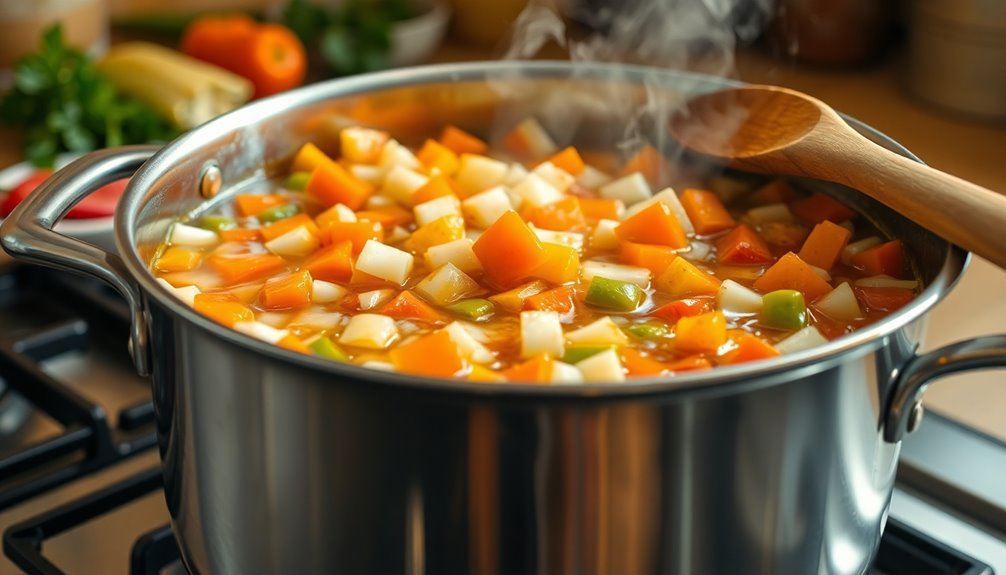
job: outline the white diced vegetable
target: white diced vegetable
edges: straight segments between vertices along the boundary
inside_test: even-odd
[[[774,346],[781,353],[793,353],[821,345],[829,341],[813,326],[808,326],[791,335]]]
[[[512,188],[513,193],[520,197],[523,203],[536,207],[547,205],[563,199],[564,195],[557,189],[541,177],[534,173],[530,173],[518,184]]]
[[[814,303],[814,307],[818,310],[833,318],[846,321],[861,318],[863,314],[854,292],[847,282],[843,282],[831,291],[818,299]]]
[[[852,257],[862,251],[879,245],[882,243],[882,239],[876,236],[869,236],[869,237],[847,244],[843,250],[841,257],[841,261],[846,264],[850,264]]]
[[[746,214],[746,218],[753,224],[761,224],[775,222],[794,222],[794,216],[785,203],[776,203],[750,209]]]
[[[237,331],[256,338],[271,344],[274,344],[290,334],[286,329],[277,329],[259,321],[249,321],[247,322],[236,322],[232,327]]]
[[[387,171],[396,166],[400,166],[411,169],[418,169],[422,165],[408,147],[403,146],[395,140],[391,139],[383,146],[379,160],[379,165]]]
[[[374,210],[397,204],[397,201],[388,195],[380,194],[374,194],[367,198],[366,205],[366,209],[370,210]]]
[[[762,310],[763,300],[762,295],[733,280],[727,279],[721,283],[717,297],[719,307],[725,312],[730,312],[740,314],[749,314],[758,313]]]
[[[900,280],[887,275],[879,275],[870,277],[857,279],[853,283],[859,287],[882,287],[909,289],[913,290],[918,288],[918,282],[915,280]]]
[[[850,219],[839,223],[838,225],[850,231],[850,235],[854,235],[856,230],[854,222]]]
[[[712,244],[707,242],[696,240],[692,240],[690,243],[690,249],[680,253],[681,256],[692,262],[705,262],[709,260],[710,256],[713,252],[714,248]]]
[[[363,292],[358,294],[359,302],[359,308],[362,310],[370,310],[376,308],[392,298],[395,294],[395,290],[386,288]]]
[[[271,252],[278,255],[292,257],[303,257],[314,252],[319,247],[319,240],[314,233],[309,230],[306,225],[301,225],[265,243],[265,247]]]
[[[368,240],[356,261],[355,269],[362,272],[402,286],[408,279],[413,267],[414,257],[409,253],[373,240]]]
[[[359,364],[363,367],[367,368],[381,371],[392,372],[396,371],[394,365],[389,362],[377,360],[369,360]]]
[[[411,237],[411,233],[406,229],[399,225],[395,225],[385,237],[385,243],[390,244],[394,244],[399,243]]]
[[[627,206],[631,206],[639,202],[649,199],[652,195],[650,187],[644,176],[640,172],[636,172],[615,180],[601,187],[598,191],[602,197],[609,198],[618,199],[624,202]]]
[[[340,203],[325,211],[334,213],[335,217],[335,221],[347,223],[352,223],[357,221],[356,212],[344,204]]]
[[[327,330],[334,329],[348,322],[348,316],[343,315],[342,313],[329,311],[320,306],[311,306],[300,313],[287,325],[291,328],[295,326],[302,327],[308,327],[323,330]]]
[[[379,157],[380,152],[389,140],[388,134],[385,132],[360,126],[350,126],[340,130],[341,151],[344,158],[353,163],[372,162],[375,156]]]
[[[542,353],[547,353],[554,357],[561,357],[564,351],[564,338],[558,313],[554,311],[522,311],[520,317],[521,339],[521,358],[529,358]]]
[[[832,279],[830,273],[826,270],[822,268],[808,264],[812,271],[822,279],[825,281],[830,283]]]
[[[169,290],[174,295],[190,306],[194,306],[194,297],[202,291],[195,285],[190,285],[177,288],[163,278],[157,278],[157,282],[161,284]]]
[[[535,158],[539,158],[553,155],[558,151],[558,147],[543,126],[534,118],[529,117],[523,120],[514,127],[511,132],[511,137],[520,142],[523,148],[520,152],[525,153],[530,157]]]
[[[585,165],[583,171],[577,176],[576,181],[580,186],[591,189],[597,189],[611,182],[611,177],[590,165]]]
[[[677,220],[686,234],[694,234],[695,230],[675,191],[671,187],[667,187],[647,200],[642,201],[630,207],[624,214],[623,219],[630,217],[658,202],[664,204]]]
[[[349,167],[350,173],[359,180],[378,186],[382,184],[388,170],[380,166],[361,164],[354,164]]]
[[[609,316],[605,316],[587,325],[575,330],[566,333],[565,338],[569,343],[579,345],[623,345],[628,343],[628,338],[615,322]]]
[[[509,196],[503,186],[496,186],[483,192],[474,195],[461,202],[462,208],[470,222],[476,226],[484,229],[489,227],[501,216],[512,208]]]
[[[550,382],[558,384],[575,384],[583,382],[583,376],[579,369],[575,366],[561,361],[555,361],[553,364],[553,372]]]
[[[564,194],[575,181],[575,177],[562,169],[556,166],[551,161],[546,161],[534,168],[531,173],[535,174],[547,182],[553,187]]]
[[[513,161],[510,165],[501,183],[503,185],[509,187],[515,186],[527,176],[528,172],[522,164]]]
[[[477,293],[482,290],[479,284],[453,264],[447,263],[434,271],[416,285],[414,289],[431,301],[440,305],[446,305]]]
[[[401,165],[396,165],[387,173],[380,193],[391,198],[402,205],[409,207],[413,206],[412,196],[414,192],[428,182],[428,177],[416,171]]]
[[[384,349],[391,345],[399,335],[394,320],[390,317],[378,314],[364,313],[353,316],[348,323],[339,338],[339,342],[346,345],[371,349]]]
[[[170,245],[179,246],[202,247],[215,246],[219,241],[219,236],[215,231],[187,225],[180,223],[175,223],[172,227],[168,242]]]
[[[255,315],[257,320],[273,328],[283,328],[289,323],[292,316],[291,312],[260,312]]]
[[[625,379],[624,371],[619,357],[615,349],[607,349],[607,350],[597,353],[575,364],[583,376],[583,381],[589,383],[600,383],[623,382]]]
[[[459,322],[455,321],[443,328],[447,332],[451,339],[461,352],[462,356],[471,361],[477,363],[484,364],[492,362],[495,358],[494,354],[480,342],[476,340],[468,330]]]
[[[414,212],[415,220],[418,226],[423,226],[444,216],[453,215],[461,215],[461,204],[457,197],[453,195],[444,195],[414,206]]]
[[[473,154],[462,154],[460,158],[459,167],[455,177],[457,184],[469,195],[479,193],[502,183],[510,168],[508,164],[485,156]]]
[[[649,269],[645,268],[592,260],[584,261],[581,267],[581,283],[588,286],[590,281],[596,276],[632,283],[645,289],[650,284],[651,274]]]
[[[599,250],[609,250],[617,248],[621,243],[615,231],[620,222],[614,220],[604,219],[600,219],[595,226],[591,234],[590,246],[594,249]]]
[[[472,248],[474,241],[466,237],[442,244],[431,246],[427,251],[425,255],[426,266],[430,269],[437,269],[449,262],[466,274],[474,273],[482,268],[481,264]]]
[[[574,248],[581,254],[583,253],[585,244],[584,234],[577,232],[558,231],[550,230],[540,229],[533,226],[529,226],[541,242],[561,245]]]

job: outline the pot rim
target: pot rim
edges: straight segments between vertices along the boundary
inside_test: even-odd
[[[633,378],[620,383],[590,383],[570,385],[532,385],[525,383],[490,383],[410,375],[339,363],[281,348],[225,327],[196,312],[160,285],[138,254],[135,238],[135,222],[148,187],[185,156],[190,148],[217,136],[241,130],[280,110],[290,110],[309,102],[422,83],[476,80],[518,73],[524,77],[614,77],[624,80],[664,79],[696,89],[698,93],[744,82],[705,75],[642,66],[554,61],[490,61],[422,66],[365,74],[311,85],[251,103],[196,128],[164,146],[135,173],[123,195],[115,217],[115,240],[120,255],[144,294],[180,318],[231,343],[297,366],[331,373],[337,380],[486,397],[586,399],[678,394],[723,393],[773,385],[826,370],[854,352],[865,353],[887,344],[886,337],[923,316],[954,286],[967,264],[969,253],[947,242],[948,250],[939,272],[913,301],[887,318],[812,349],[745,364],[661,377]],[[920,159],[885,134],[846,115],[842,116],[852,127],[883,146],[920,163]]]

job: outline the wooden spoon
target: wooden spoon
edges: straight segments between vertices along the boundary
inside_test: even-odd
[[[997,193],[898,155],[872,142],[853,129],[831,108],[817,99],[793,90],[768,85],[731,88],[699,96],[689,101],[685,108],[672,118],[670,132],[682,145],[703,154],[728,160],[732,166],[746,170],[783,175],[804,176],[839,183],[867,194],[942,237],[1006,269],[1006,197]]]

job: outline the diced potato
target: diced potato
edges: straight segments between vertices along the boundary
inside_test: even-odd
[[[775,345],[775,347],[779,352],[784,354],[797,352],[827,343],[828,341],[819,331],[815,326],[808,326],[801,329]]]
[[[273,328],[282,329],[290,323],[290,320],[293,314],[290,312],[259,312],[257,315],[257,320]]]
[[[584,252],[585,242],[584,234],[577,232],[571,232],[548,230],[537,228],[533,226],[529,226],[541,242],[546,243],[556,244],[573,248],[580,254]]]
[[[423,226],[444,216],[451,215],[461,215],[461,204],[457,197],[452,195],[444,195],[414,206],[414,212],[415,220],[418,226]]]
[[[755,314],[761,311],[763,303],[762,295],[749,288],[730,279],[726,279],[720,285],[717,297],[719,307],[725,312],[741,314]]]
[[[579,345],[624,345],[628,343],[628,338],[615,322],[609,316],[605,316],[587,325],[575,330],[566,333],[565,338],[569,343]]]
[[[290,257],[304,257],[314,252],[318,247],[320,242],[316,235],[308,229],[306,225],[302,225],[265,243],[265,247],[271,252],[278,255]]]
[[[710,243],[693,239],[690,243],[690,249],[680,253],[681,256],[692,262],[705,262],[709,260],[714,250],[714,246]]]
[[[455,175],[455,180],[461,189],[469,195],[475,194],[493,187],[502,183],[510,168],[508,164],[485,156],[474,154],[461,154],[458,171]]]
[[[558,313],[554,311],[522,311],[520,316],[521,342],[521,357],[526,359],[545,352],[553,357],[561,357],[564,350],[564,338]]]
[[[358,295],[359,301],[359,306],[361,310],[371,310],[381,305],[392,298],[396,294],[395,290],[386,288],[363,292]]]
[[[436,269],[448,263],[452,264],[466,274],[474,273],[481,269],[481,264],[472,248],[473,240],[466,237],[439,245],[432,246],[428,249],[425,255],[426,266],[430,269]]]
[[[464,200],[461,204],[463,210],[469,221],[476,226],[484,229],[490,227],[499,217],[512,208],[509,196],[503,186],[496,186],[483,192],[474,195]]]
[[[352,164],[349,168],[350,173],[359,180],[363,181],[375,186],[381,186],[387,173],[386,169],[380,166],[364,164]]]
[[[220,242],[218,234],[215,231],[179,223],[175,223],[172,227],[168,241],[169,245],[178,246],[203,247],[213,246]]]
[[[844,320],[854,320],[864,316],[854,292],[847,282],[843,282],[831,291],[818,299],[814,303],[814,307],[818,310],[835,319]]]
[[[482,364],[491,363],[495,358],[494,354],[474,337],[460,322],[455,321],[443,328],[449,335],[452,340],[461,352],[462,356],[472,362]]]
[[[565,193],[575,181],[575,177],[564,170],[554,165],[552,162],[546,161],[534,168],[531,173],[535,174],[544,180],[561,193]]]
[[[390,170],[385,178],[381,192],[384,195],[407,207],[413,206],[412,196],[415,191],[427,183],[430,178],[416,171],[401,165],[397,165]]]
[[[200,289],[194,285],[190,285],[176,288],[166,280],[162,278],[157,278],[157,282],[164,286],[166,288],[174,295],[190,306],[194,306],[194,299],[197,294],[201,293]]]
[[[651,279],[651,271],[645,268],[592,260],[584,261],[581,267],[581,284],[588,285],[595,275],[610,279],[632,283],[644,289],[648,287]]]
[[[618,221],[606,219],[602,219],[598,221],[591,234],[590,245],[593,249],[600,250],[611,250],[619,247],[620,241],[615,232],[615,230],[620,223]]]
[[[642,201],[634,205],[627,209],[622,219],[624,219],[636,214],[653,204],[658,202],[664,204],[675,217],[686,234],[695,234],[695,229],[676,193],[671,187],[667,187],[647,200]]]
[[[408,279],[414,264],[414,257],[409,253],[373,240],[367,240],[356,262],[355,269],[366,274],[400,285],[404,285]]]
[[[553,155],[558,151],[558,147],[551,137],[537,119],[530,117],[519,122],[504,139],[504,145],[512,152],[532,158],[539,158]]]
[[[357,221],[355,211],[343,204],[339,203],[332,206],[317,216],[315,220],[319,227],[324,227],[330,223],[337,222],[352,223]]]
[[[581,372],[576,366],[560,361],[554,361],[551,382],[558,384],[577,384],[583,382],[583,376]]]
[[[869,237],[847,244],[843,250],[840,258],[843,263],[849,265],[853,256],[864,250],[880,245],[883,241],[882,239],[876,236],[869,236]]]
[[[398,202],[390,196],[382,194],[373,194],[366,200],[366,210],[374,210],[397,204]]]
[[[481,286],[465,273],[451,263],[447,263],[434,271],[416,285],[414,289],[431,301],[442,306],[478,293],[482,290]]]
[[[237,322],[233,324],[233,328],[237,331],[256,338],[271,344],[275,344],[289,334],[289,331],[284,329],[277,329],[259,321],[248,321],[246,322]]]
[[[312,282],[312,301],[316,303],[330,303],[339,301],[347,295],[348,291],[346,288],[337,284],[321,280],[314,279]]]
[[[527,176],[528,172],[522,164],[513,161],[510,165],[501,183],[503,186],[512,187],[518,184]]]
[[[597,189],[611,182],[612,178],[603,172],[589,165],[585,165],[584,170],[576,177],[576,183],[583,187],[591,189]]]
[[[796,220],[786,204],[782,203],[775,203],[757,207],[750,209],[745,215],[745,219],[756,225],[774,222],[792,222]]]
[[[404,241],[412,235],[408,230],[401,226],[395,226],[385,235],[385,242],[389,244],[396,244]]]
[[[615,349],[609,349],[597,353],[575,364],[583,376],[583,381],[587,383],[605,383],[624,382],[625,374],[619,357]]]
[[[396,166],[400,166],[414,170],[420,168],[421,164],[409,148],[403,146],[395,140],[392,139],[385,143],[382,149],[378,164],[387,171]]]
[[[359,126],[351,126],[341,129],[340,134],[340,150],[343,158],[353,163],[372,164],[379,160],[384,146],[390,140],[387,132]]]
[[[538,207],[550,204],[558,201],[564,198],[562,193],[544,179],[532,172],[525,177],[521,182],[512,188],[513,193],[522,199],[522,205],[525,203],[532,206]]]
[[[869,277],[857,279],[853,283],[859,287],[883,287],[909,289],[913,290],[918,288],[918,280],[900,280],[887,275],[878,275]]]
[[[390,346],[398,337],[398,330],[393,318],[379,314],[363,313],[352,317],[339,337],[339,342],[346,345],[371,349],[384,349]]]
[[[603,186],[599,189],[599,193],[602,197],[622,200],[627,206],[631,206],[639,202],[649,199],[652,195],[651,189],[645,177],[640,172],[635,172],[631,174],[613,181]]]
[[[296,327],[307,328],[311,328],[319,330],[331,330],[348,323],[349,317],[341,313],[329,311],[320,306],[311,306],[302,311],[290,321],[287,327],[292,328]]]

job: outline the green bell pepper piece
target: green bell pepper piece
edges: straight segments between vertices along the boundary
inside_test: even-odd
[[[298,206],[295,204],[284,204],[282,205],[274,206],[263,211],[257,215],[257,219],[261,222],[267,222],[271,223],[294,216],[300,211]]]
[[[613,346],[575,346],[566,348],[565,352],[561,359],[564,363],[575,364],[598,353],[605,351],[611,348]]]
[[[629,325],[625,330],[632,335],[642,339],[657,339],[670,336],[671,332],[667,325],[661,322],[650,321],[645,323]]]
[[[237,222],[231,217],[220,215],[206,215],[201,218],[199,225],[203,228],[212,230],[218,232],[222,230],[233,229],[237,227]]]
[[[803,294],[796,290],[784,289],[771,292],[763,296],[763,307],[761,313],[761,323],[769,327],[791,330],[799,330],[807,325],[807,310]]]
[[[349,362],[349,356],[337,345],[329,337],[320,337],[309,345],[310,349],[320,357],[331,360],[341,362]]]
[[[284,188],[296,191],[304,191],[311,176],[311,172],[299,171],[291,174],[287,177],[284,183]]]
[[[635,310],[644,297],[643,291],[635,284],[607,278],[595,275],[589,285],[585,299],[586,303],[613,310],[627,312]]]
[[[488,319],[495,312],[495,307],[493,303],[487,299],[475,298],[470,299],[465,299],[446,306],[446,309],[467,319],[477,321]]]

